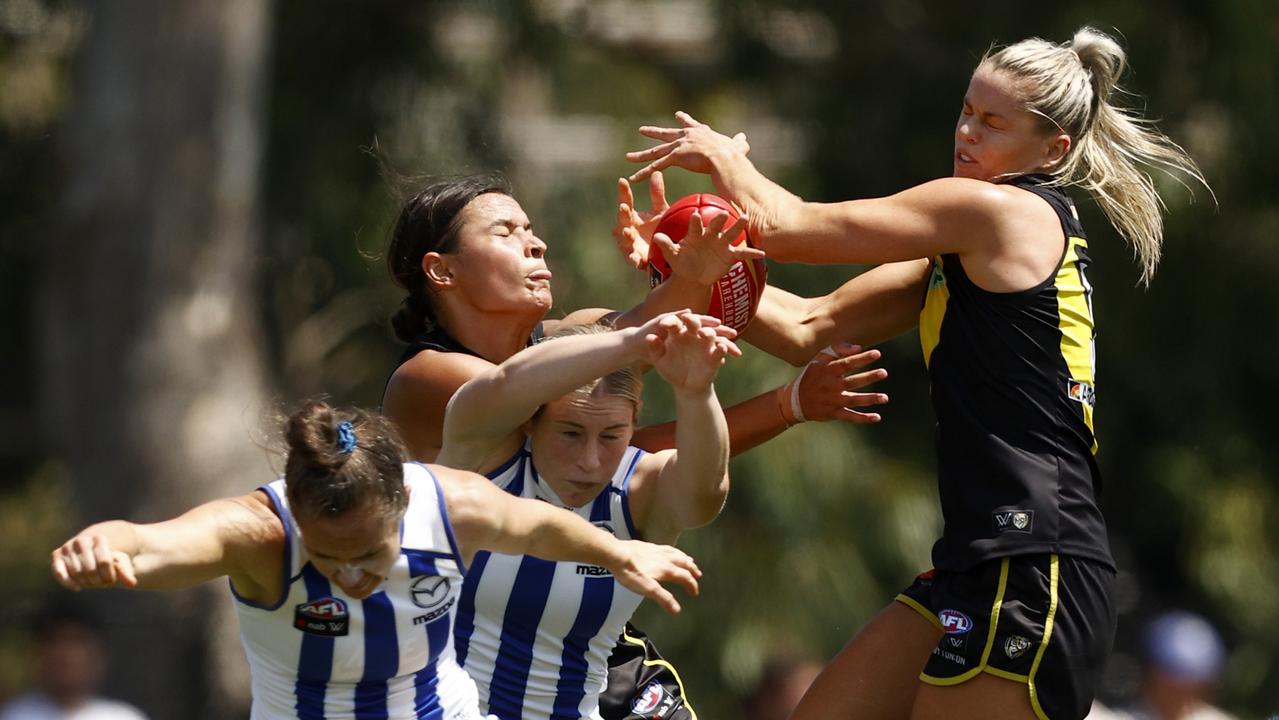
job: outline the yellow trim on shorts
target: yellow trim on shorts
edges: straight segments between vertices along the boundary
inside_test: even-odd
[[[1040,703],[1034,679],[1050,640],[1054,624],[1055,614],[1058,604],[1059,558],[1058,554],[1051,554],[1050,559],[1050,604],[1045,622],[1045,627],[1038,651],[1032,665],[1027,682],[1032,708],[1039,720],[1049,720]]]
[[[1000,611],[1005,593],[1010,564],[1010,558],[1005,556],[1002,560],[997,592],[992,607],[987,640],[979,664],[975,667],[957,676],[946,678],[938,678],[921,672],[920,677],[921,681],[934,686],[953,686],[964,682],[976,676],[984,670],[990,673],[991,669],[987,667],[988,658],[992,649],[996,633]]]
[[[672,664],[664,659],[653,660],[643,659],[642,664],[646,666],[657,666],[664,667],[671,672],[674,677],[679,688],[684,707],[690,713],[692,720],[698,720],[697,713],[692,707],[679,674]],[[621,641],[644,648],[645,644],[643,640],[628,635],[624,629],[621,635]]]
[[[939,629],[944,630],[938,617],[917,601],[910,597],[904,594],[897,594],[895,600],[904,604],[913,609],[928,620]]]

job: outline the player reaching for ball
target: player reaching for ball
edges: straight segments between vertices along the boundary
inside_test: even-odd
[[[546,263],[547,247],[504,181],[490,177],[471,176],[430,181],[407,197],[393,230],[387,260],[393,278],[408,294],[393,321],[397,335],[409,345],[388,382],[383,399],[383,412],[399,426],[415,460],[434,461],[440,450],[446,405],[462,383],[487,372],[559,326],[561,321],[544,319],[552,303],[551,276]],[[837,342],[834,357],[822,353],[790,383],[725,410],[733,454],[742,452],[776,435],[801,419],[875,422],[879,416],[860,409],[887,401],[883,394],[856,392],[887,375],[883,369],[863,370],[880,354]],[[723,216],[703,224],[700,214],[693,214],[680,247],[670,246],[674,275],[635,307],[615,317],[613,326],[622,328],[639,324],[661,312],[687,307],[705,308],[711,285],[748,252],[728,242],[740,234]],[[634,701],[654,677],[678,698],[683,693],[678,678],[642,634],[628,627],[611,661],[610,686],[600,708],[607,720],[626,718]],[[637,429],[630,443],[651,453],[676,447],[675,423]],[[564,322],[578,324],[595,320],[609,312],[596,309],[573,312]],[[665,719],[676,720],[692,716],[685,710]]]
[[[737,333],[714,318],[684,312],[660,316],[643,327],[611,331],[599,325],[562,326],[559,333],[467,381],[448,405],[440,463],[484,473],[508,493],[567,508],[617,538],[673,544],[684,530],[706,525],[720,513],[728,492],[728,433],[712,382],[726,357],[741,354],[731,340]],[[599,699],[605,689],[609,654],[643,597],[618,585],[607,569],[571,562],[550,562],[526,555],[478,554],[463,587],[455,632],[458,661],[478,684],[481,710],[504,720],[543,720],[547,718],[600,718]],[[630,444],[639,410],[641,387],[640,363],[649,363],[673,390],[678,431],[676,448],[650,454]],[[683,698],[654,683],[639,690],[663,701],[663,718],[686,712]]]
[[[71,590],[117,586],[157,590],[183,588],[226,576],[235,599],[241,634],[251,671],[254,719],[354,718],[479,720],[476,685],[456,662],[451,631],[465,574],[482,549],[600,565],[627,588],[653,598],[669,611],[679,611],[678,602],[658,581],[676,582],[695,595],[700,572],[690,557],[669,546],[621,540],[598,530],[585,519],[538,501],[511,497],[475,473],[405,462],[405,451],[392,425],[379,415],[311,402],[288,419],[285,476],[248,494],[209,502],[171,520],[146,525],[114,520],[89,526],[52,552],[51,565],[56,580]],[[664,337],[664,328],[653,322],[642,334]]]
[[[648,255],[647,261],[651,285],[655,287],[672,276],[673,270],[666,256],[679,254],[680,248],[676,244],[691,234],[695,235],[697,223],[710,219],[712,230],[732,222],[731,226],[724,234],[734,246],[749,246],[749,240],[745,231],[746,222],[728,202],[710,193],[697,193],[681,199],[664,212],[654,234],[655,241]],[[733,262],[725,273],[713,283],[707,312],[739,331],[746,328],[755,314],[767,279],[766,265],[761,252],[759,256],[746,256]]]
[[[632,180],[672,165],[710,174],[717,189],[751,216],[750,235],[775,261],[879,264],[826,297],[812,302],[782,294],[767,295],[751,331],[794,359],[837,338],[875,343],[918,324],[937,418],[938,479],[945,529],[933,549],[934,570],[924,574],[850,641],[812,686],[792,718],[1084,718],[1113,641],[1115,571],[1097,498],[1101,488],[1093,426],[1096,374],[1088,244],[1064,185],[1078,185],[1091,192],[1119,233],[1132,243],[1148,284],[1160,256],[1162,227],[1160,195],[1143,166],[1182,172],[1207,186],[1186,152],[1133,112],[1111,105],[1126,54],[1112,38],[1086,27],[1064,46],[1031,38],[985,55],[971,77],[954,135],[953,175],[882,198],[828,204],[803,202],[760,174],[746,157],[744,138],[727,138],[681,112],[681,127],[640,129],[663,144],[627,156],[647,164]]]

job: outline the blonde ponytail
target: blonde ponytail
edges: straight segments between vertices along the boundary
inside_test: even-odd
[[[1113,94],[1126,92],[1117,84],[1126,66],[1126,52],[1113,38],[1087,26],[1077,31],[1069,44],[1058,45],[1037,38],[1025,40],[987,55],[979,67],[1011,74],[1024,94],[1028,110],[1044,118],[1048,130],[1068,133],[1073,143],[1060,164],[1051,172],[1061,184],[1080,185],[1092,194],[1118,233],[1130,243],[1142,269],[1141,283],[1150,285],[1162,251],[1164,205],[1146,168],[1157,168],[1180,180],[1178,173],[1186,175],[1211,190],[1195,162],[1184,149],[1135,112],[1111,103]]]

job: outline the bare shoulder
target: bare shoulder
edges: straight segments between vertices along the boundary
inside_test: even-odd
[[[396,369],[388,382],[384,398],[384,406],[403,401],[414,402],[431,395],[446,392],[445,400],[463,383],[494,365],[482,358],[459,352],[441,352],[433,350],[423,350]]]
[[[961,209],[970,209],[977,212],[995,214],[1008,207],[1009,203],[1016,202],[1017,198],[1008,191],[1016,188],[986,181],[959,177],[946,177],[929,181],[916,186],[907,191],[918,196],[931,199],[932,202]]]
[[[592,324],[599,322],[603,319],[616,314],[616,311],[605,308],[583,308],[569,313],[563,318],[559,320],[552,319],[543,321],[543,330],[549,336],[563,327]]]
[[[493,367],[489,361],[463,353],[450,353],[425,350],[398,367],[388,382],[383,399],[382,410],[384,415],[396,424],[414,459],[425,461],[435,460],[442,444],[442,429],[447,404],[459,387],[469,380]]]
[[[274,506],[263,490],[257,490],[249,494],[228,498],[217,503],[221,506],[219,513],[220,523],[229,538],[245,547],[257,547],[265,545],[283,544],[285,537],[285,530],[283,522]]]
[[[486,478],[476,473],[452,468],[437,464],[429,464],[428,468],[439,481],[451,522],[456,526],[460,523],[464,524],[485,513],[491,501],[493,492],[501,492]]]

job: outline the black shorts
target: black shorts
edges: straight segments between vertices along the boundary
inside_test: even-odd
[[[697,715],[688,703],[680,677],[671,664],[663,658],[646,635],[628,622],[610,657],[607,686],[599,699],[600,712],[604,720],[697,720]]]
[[[986,561],[965,572],[928,571],[896,599],[918,611],[945,632],[919,679],[928,684],[942,686],[959,684],[983,672],[1026,684],[1036,717],[1048,720],[1082,719],[1088,715],[1100,675],[1113,646],[1117,615],[1111,598],[1116,572],[1095,561],[1053,554],[1005,557]]]

